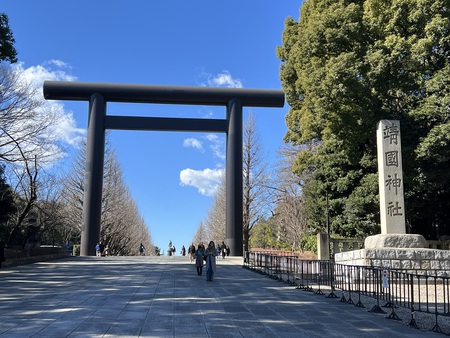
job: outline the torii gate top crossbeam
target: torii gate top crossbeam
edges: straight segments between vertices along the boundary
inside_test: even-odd
[[[94,93],[99,93],[107,102],[154,103],[207,105],[216,106],[226,106],[233,99],[238,99],[242,106],[261,107],[284,107],[284,94],[281,90],[265,89],[225,88],[174,86],[147,85],[74,82],[45,81],[43,87],[44,95],[45,99],[67,100],[80,101],[89,101],[91,97]]]

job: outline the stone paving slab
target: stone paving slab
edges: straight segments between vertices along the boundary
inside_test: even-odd
[[[306,337],[310,338],[339,337],[443,337],[443,334],[413,329],[398,321],[386,319],[386,315],[381,315],[308,292],[303,291],[242,268],[242,258],[232,257],[217,260],[217,269],[213,282],[207,282],[205,274],[198,277],[194,265],[185,257],[72,257],[59,260],[7,268],[0,270],[0,337],[84,337],[88,338],[101,337],[221,337]]]

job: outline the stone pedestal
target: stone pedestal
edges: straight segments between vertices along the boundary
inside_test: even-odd
[[[364,248],[368,249],[379,248],[428,248],[428,244],[426,240],[422,235],[414,234],[377,234],[379,235],[370,236],[365,239]]]
[[[408,248],[374,248],[370,249],[363,249],[340,253],[335,254],[335,262],[340,264],[366,266],[376,267],[390,270],[393,269],[408,273],[438,276],[450,276],[450,250],[444,250],[417,248],[412,249]]]
[[[428,244],[423,236],[414,234],[382,234],[378,235],[366,237],[364,249],[340,253],[335,254],[335,262],[341,264],[367,266],[376,267],[390,270],[391,269],[409,273],[439,276],[450,276],[450,250],[429,249]]]

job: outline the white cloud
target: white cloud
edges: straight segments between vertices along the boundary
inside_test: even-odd
[[[59,114],[58,119],[58,123],[54,127],[54,132],[57,136],[58,140],[71,146],[78,147],[81,141],[85,136],[86,132],[85,129],[79,128],[76,127],[76,122],[71,111],[65,111],[63,107],[56,107],[63,104],[58,103],[54,103],[52,106],[57,109]]]
[[[195,138],[188,138],[183,141],[183,147],[190,147],[203,151],[203,146],[201,141]]]
[[[59,60],[51,59],[53,60],[51,60],[44,62],[44,65],[50,64],[51,65],[55,65],[57,67],[62,68],[66,68],[71,69],[71,66],[64,62],[65,61]]]
[[[214,113],[212,111],[208,111],[204,114],[204,118],[214,118]]]
[[[199,193],[206,196],[212,197],[215,193],[220,185],[223,173],[223,169],[210,169],[208,168],[200,171],[188,168],[180,171],[180,186],[191,186],[198,189]]]
[[[219,138],[218,135],[214,134],[207,134],[205,138],[210,142],[210,148],[213,152],[214,156],[222,160],[226,160],[225,147],[224,140],[223,138]]]
[[[206,82],[201,84],[204,86],[215,87],[238,88],[243,88],[243,85],[241,79],[237,78],[233,78],[229,72],[225,70],[224,71],[220,73],[215,75],[207,73],[203,73],[201,77],[206,77]]]
[[[28,68],[24,68],[24,64],[20,62],[14,65],[14,68],[18,71],[20,71],[27,81],[29,83],[42,88],[43,83],[45,80],[60,81],[75,81],[77,78],[69,74],[65,71],[71,69],[68,65],[62,61],[56,60],[49,61],[45,61],[43,65],[32,66]],[[42,96],[42,90],[41,93]]]
[[[50,148],[52,152],[64,145],[78,145],[80,140],[85,134],[85,130],[76,127],[76,122],[71,111],[67,110],[61,101],[44,100],[42,88],[44,80],[63,81],[73,81],[77,78],[66,72],[71,69],[65,62],[58,60],[45,61],[42,65],[33,66],[25,68],[24,63],[20,62],[12,65],[12,70],[17,73],[21,80],[36,90],[31,92],[33,99],[40,103],[39,107],[36,111],[37,115],[36,118],[48,119],[50,116],[55,123],[46,129],[40,136],[48,140],[53,143]],[[66,156],[62,152],[61,156]],[[56,161],[58,158],[52,158]]]
[[[214,157],[218,158],[221,160],[226,160],[225,149],[225,144],[224,139],[219,137],[215,134],[206,134],[208,135],[201,137],[206,140],[208,145],[212,152]],[[200,150],[203,154],[205,150],[203,146],[204,143],[200,140],[196,138],[188,138],[183,140],[183,147],[191,147]]]

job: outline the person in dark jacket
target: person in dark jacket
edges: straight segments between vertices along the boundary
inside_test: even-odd
[[[201,276],[202,274],[203,267],[204,263],[204,249],[202,245],[200,244],[199,244],[197,249],[194,254],[195,254],[195,262],[197,273],[197,275]]]

